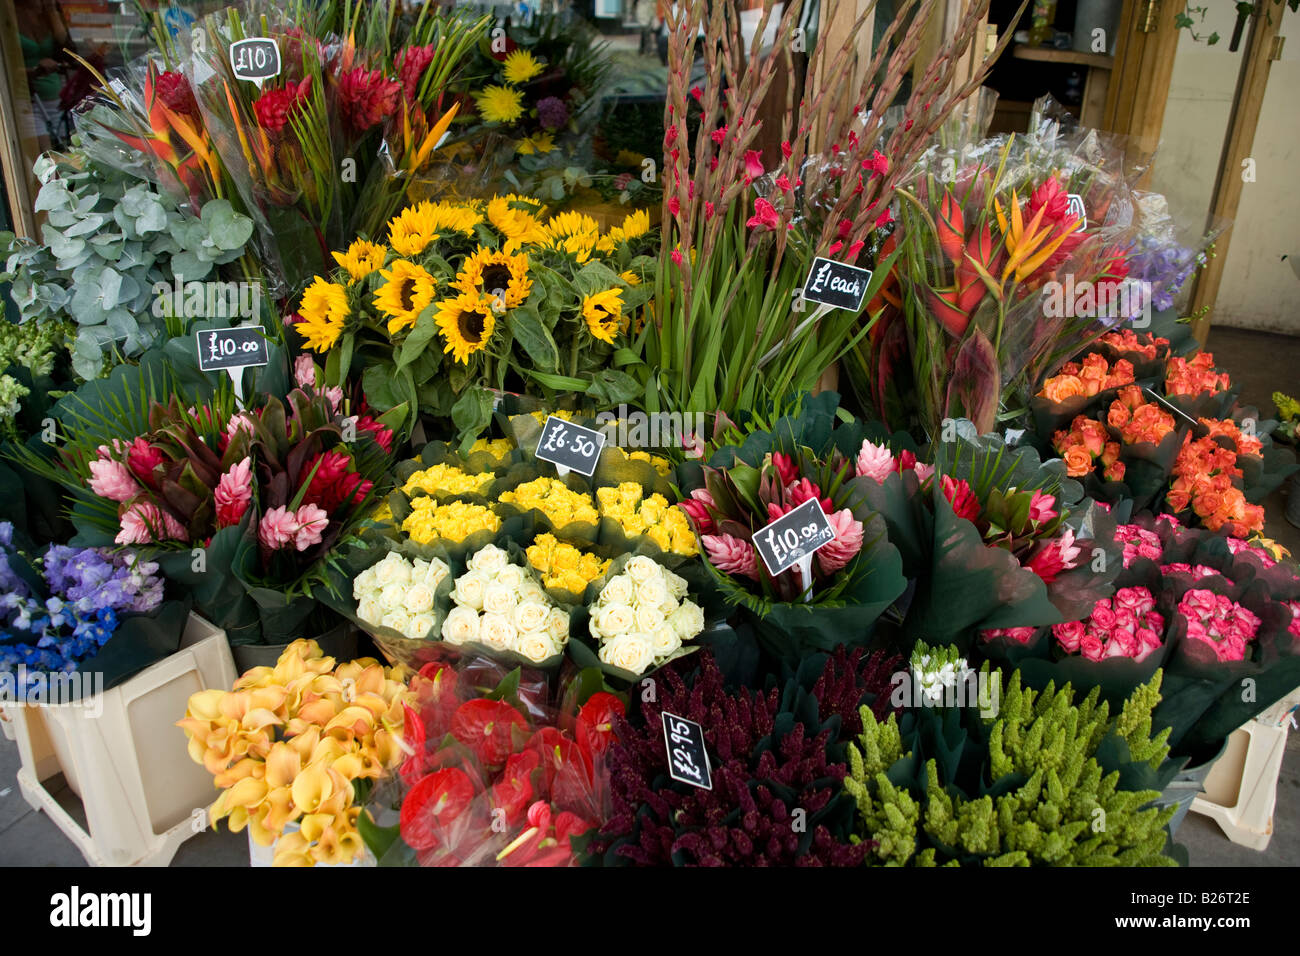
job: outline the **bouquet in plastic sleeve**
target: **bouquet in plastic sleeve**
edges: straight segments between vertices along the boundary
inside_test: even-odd
[[[597,673],[582,672],[558,692],[558,706],[548,697],[548,687],[517,669],[506,674],[502,666],[466,658],[459,667],[431,662],[411,681],[415,699],[405,713],[407,751],[397,777],[373,793],[362,831],[380,865],[462,866],[564,866],[576,864],[585,836],[608,816],[608,778],[604,760],[624,705],[618,697],[603,690]]]

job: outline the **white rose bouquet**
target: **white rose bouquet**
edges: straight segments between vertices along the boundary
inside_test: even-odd
[[[358,574],[353,581],[353,596],[357,602],[357,618],[366,623],[390,628],[413,640],[422,640],[430,636],[436,621],[435,600],[439,584],[450,575],[450,567],[439,558],[409,560],[397,552],[390,552],[380,561]]]
[[[466,571],[455,580],[451,596],[453,606],[442,623],[441,637],[448,643],[458,645],[473,642],[498,651],[515,653],[534,663],[542,663],[562,652],[569,637],[569,613],[553,604],[542,587],[527,569],[512,563],[509,552],[489,544],[468,558]]]
[[[684,644],[698,636],[704,630],[705,620],[702,608],[688,598],[687,581],[649,557],[635,556],[628,559],[621,572],[606,581],[590,610],[589,631],[599,643],[598,658],[603,663],[637,675],[659,666],[681,653]]]

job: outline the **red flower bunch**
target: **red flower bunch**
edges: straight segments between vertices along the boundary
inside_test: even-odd
[[[1052,175],[1034,190],[1022,215],[1025,222],[1031,223],[1041,214],[1041,225],[1047,229],[1046,245],[1063,236],[1056,248],[1042,263],[1036,273],[1048,274],[1065,262],[1084,239],[1084,233],[1077,228],[1079,220],[1069,213],[1068,193],[1056,177]]]
[[[1076,621],[1053,625],[1053,636],[1065,651],[1095,661],[1120,656],[1142,661],[1161,647],[1165,620],[1155,609],[1155,599],[1146,587],[1120,588],[1114,597],[1097,601],[1087,621]]]
[[[1227,390],[1230,385],[1230,376],[1226,373],[1216,373],[1214,365],[1213,354],[1202,351],[1190,360],[1180,357],[1171,357],[1167,363],[1166,374],[1165,391],[1167,395],[1182,395],[1193,396],[1205,392],[1215,393]]]
[[[400,834],[424,865],[566,866],[576,862],[573,839],[599,826],[604,817],[604,755],[613,741],[614,725],[624,712],[623,702],[611,693],[595,692],[562,729],[538,717],[536,704],[521,687],[517,702],[480,696],[474,686],[482,675],[461,675],[447,663],[429,663],[412,682],[417,704],[407,710],[404,738],[412,750],[398,772],[409,788],[401,804]]]
[[[1134,385],[1121,389],[1116,399],[1111,404],[1107,419],[1109,425],[1119,430],[1123,442],[1127,444],[1146,442],[1158,444],[1175,428],[1173,416],[1158,405],[1145,399],[1140,388]]]
[[[1119,460],[1119,444],[1111,440],[1108,432],[1101,422],[1079,415],[1073,421],[1068,430],[1059,430],[1053,434],[1053,447],[1066,463],[1069,477],[1080,477],[1090,474],[1095,466],[1096,459],[1100,458],[1105,481],[1122,481],[1126,470],[1125,463]]]
[[[406,97],[411,102],[416,102],[420,81],[434,56],[435,44],[422,46],[409,46],[402,50],[395,59],[394,66]]]
[[[1077,395],[1094,396],[1103,390],[1131,384],[1135,380],[1133,364],[1125,359],[1118,360],[1112,368],[1104,356],[1097,353],[1089,353],[1081,363],[1071,362],[1063,366],[1058,374],[1046,380],[1039,395],[1052,402],[1060,402]]]
[[[292,114],[302,107],[310,93],[311,85],[311,77],[306,77],[298,84],[264,91],[252,104],[259,126],[271,133],[280,133],[287,124]]]
[[[339,101],[345,124],[353,134],[360,135],[395,113],[399,94],[404,90],[402,81],[387,79],[381,71],[357,67],[343,73],[339,79]]]
[[[159,74],[155,82],[155,91],[158,98],[173,112],[195,119],[200,117],[199,108],[192,89],[186,77],[179,73],[167,71]]]

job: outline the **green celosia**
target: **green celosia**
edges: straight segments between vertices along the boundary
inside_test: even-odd
[[[1058,691],[1050,684],[1041,693],[1021,686],[1018,672],[1012,675],[997,716],[988,720],[988,779],[976,795],[962,790],[955,780],[942,779],[938,760],[926,760],[924,789],[915,781],[913,789],[892,783],[886,773],[912,755],[893,716],[883,725],[865,711],[858,746],[850,746],[846,790],[857,800],[861,838],[878,841],[870,859],[882,865],[957,865],[972,858],[987,866],[1061,865],[1126,866],[1176,865],[1163,852],[1172,809],[1140,809],[1159,795],[1154,791],[1119,790],[1120,772],[1105,772],[1096,759],[1097,748],[1111,734],[1127,743],[1131,761],[1157,768],[1168,756],[1167,730],[1151,739],[1151,711],[1159,700],[1160,675],[1136,691],[1113,722],[1096,689],[1079,705],[1069,684]],[[966,748],[978,746],[973,736],[967,735]]]

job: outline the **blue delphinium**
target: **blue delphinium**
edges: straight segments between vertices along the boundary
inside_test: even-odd
[[[1149,282],[1152,290],[1152,307],[1159,312],[1173,306],[1175,296],[1189,277],[1207,261],[1205,253],[1153,236],[1144,236],[1139,238],[1129,258],[1129,279]]]
[[[156,563],[142,561],[135,553],[52,545],[35,565],[43,574],[50,596],[41,602],[32,592],[26,581],[13,570],[13,560],[21,560],[14,549],[12,524],[0,522],[0,672],[18,673],[20,667],[25,668],[27,686],[15,688],[21,700],[38,681],[40,673],[74,672],[79,662],[95,656],[117,629],[121,613],[154,611],[163,601],[163,583]]]

